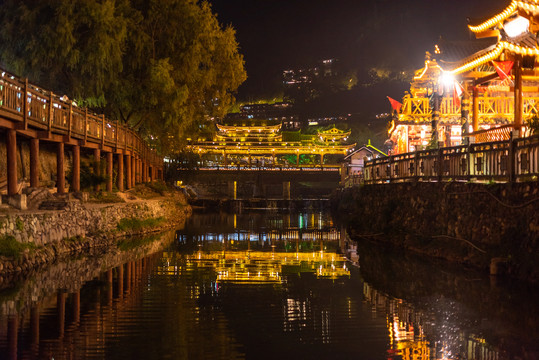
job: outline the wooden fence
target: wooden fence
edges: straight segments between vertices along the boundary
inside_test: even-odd
[[[469,181],[488,182],[492,181],[501,182],[518,182],[536,180],[539,173],[539,135],[529,137],[495,142],[477,143],[466,146],[447,147],[438,149],[426,150],[373,159],[365,162],[364,173],[364,183],[372,183],[416,181]]]

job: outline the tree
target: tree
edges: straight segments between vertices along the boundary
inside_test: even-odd
[[[3,26],[0,30],[0,55],[2,63],[8,70],[27,77],[33,82],[75,98],[80,103],[105,112],[109,117],[123,121],[146,135],[165,153],[177,151],[185,139],[209,128],[212,118],[224,115],[234,99],[232,94],[246,78],[243,59],[239,51],[232,27],[222,28],[207,2],[199,3],[195,0],[22,0],[6,0],[0,11]]]

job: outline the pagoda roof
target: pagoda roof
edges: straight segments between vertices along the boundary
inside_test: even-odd
[[[374,155],[374,154],[378,154],[382,156],[387,156],[387,154],[372,145],[371,144],[369,139],[369,143],[360,147],[349,154],[343,160],[347,160],[357,153],[363,150],[365,150],[369,152]]]
[[[345,131],[346,130],[341,130],[335,127],[332,127],[332,128],[325,130],[321,130],[317,133],[320,135],[326,135],[330,136],[335,135],[339,135],[346,136],[350,134],[351,132],[351,130]]]
[[[232,131],[242,129],[254,131],[279,131],[282,125],[280,122],[279,124],[273,125],[228,125],[216,124],[216,125],[220,131]]]
[[[528,34],[520,38],[500,40],[495,44],[475,53],[472,55],[448,66],[444,70],[448,71],[454,74],[462,74],[484,64],[497,59],[504,51],[514,54],[539,56],[539,47],[536,39],[533,34]]]
[[[484,19],[480,19],[479,21],[473,21],[474,25],[470,24],[468,26],[471,31],[477,34],[479,34],[496,27],[504,21],[512,16],[520,10],[526,13],[536,14],[539,10],[539,0],[512,0],[508,6],[494,15]]]

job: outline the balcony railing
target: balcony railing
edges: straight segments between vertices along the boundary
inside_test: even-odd
[[[531,137],[495,142],[473,144],[466,146],[459,146],[405,153],[366,161],[364,169],[364,183],[402,182],[411,181],[470,181],[487,182],[491,181],[502,182],[515,182],[535,180],[539,174],[539,134]]]
[[[511,122],[514,116],[514,98],[504,96],[492,97],[478,96],[478,109],[480,122],[497,119],[505,119]],[[418,121],[422,121],[426,118],[431,116],[432,109],[428,98],[424,97],[418,98],[404,97],[400,115],[406,120],[415,119]],[[442,118],[447,117],[451,118],[454,117],[460,119],[461,113],[460,105],[455,104],[452,97],[442,97],[440,103],[440,113]],[[539,97],[525,97],[523,99],[523,110],[524,118],[539,113]]]

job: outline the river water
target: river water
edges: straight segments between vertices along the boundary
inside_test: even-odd
[[[357,244],[348,239],[345,232],[326,214],[321,212],[288,213],[258,211],[238,214],[195,213],[180,230],[148,238],[124,240],[117,250],[62,260],[21,279],[13,279],[0,290],[0,359],[381,359],[538,359],[538,288],[489,278],[469,270],[429,261],[368,243]]]

